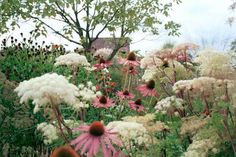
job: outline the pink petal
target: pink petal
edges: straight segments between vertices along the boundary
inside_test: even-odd
[[[94,156],[98,153],[100,145],[99,140],[99,138],[95,138],[94,142],[94,146],[93,153]]]
[[[84,145],[82,149],[81,154],[83,154],[89,149],[93,149],[93,145],[91,145],[93,141],[93,137],[90,136]]]
[[[114,143],[119,146],[123,146],[123,144],[121,140],[115,135],[111,135],[113,134],[109,135],[109,137],[112,141]]]
[[[80,142],[84,139],[88,137],[90,135],[87,133],[85,133],[81,135],[80,136],[73,140],[72,140],[70,144],[73,145],[74,145]]]
[[[99,140],[102,146],[103,153],[104,157],[110,157],[109,153],[104,142],[105,141],[102,141],[101,139]]]
[[[88,131],[90,126],[86,125],[84,125],[77,128],[74,128],[73,131]]]
[[[89,138],[89,136],[85,138],[78,143],[76,145],[75,149],[76,151],[80,149],[81,149],[82,146],[86,143]]]

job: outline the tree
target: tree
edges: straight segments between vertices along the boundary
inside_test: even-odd
[[[231,42],[230,49],[231,50],[234,52],[236,52],[236,38],[235,40]]]
[[[172,21],[160,20],[169,16],[169,12],[174,3],[179,4],[181,0],[174,0],[168,3],[161,2],[158,0],[36,0],[0,0],[0,18],[3,19],[0,25],[0,32],[4,33],[10,29],[18,25],[20,20],[33,20],[36,27],[36,31],[34,31],[36,37],[42,34],[46,36],[48,28],[58,35],[72,42],[81,46],[86,50],[89,50],[93,42],[105,31],[115,34],[113,35],[120,39],[116,44],[116,48],[110,58],[112,58],[120,47],[127,42],[127,36],[136,31],[141,30],[145,32],[149,31],[156,35],[160,32],[160,27],[164,27],[164,29],[168,30],[169,35],[179,35],[178,29],[181,26]],[[56,27],[49,24],[48,23],[47,19],[57,21],[58,25],[64,26],[61,31]],[[6,24],[10,21],[10,26]]]
[[[236,7],[236,0],[232,0],[232,2],[230,6],[229,5],[229,10],[233,12],[235,11]],[[234,21],[235,21],[235,17],[233,16],[229,17],[228,18],[227,22],[228,22],[231,27]]]

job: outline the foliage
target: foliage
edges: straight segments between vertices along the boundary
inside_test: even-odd
[[[32,20],[37,28],[32,33],[37,37],[41,35],[47,36],[47,30],[50,29],[58,35],[70,41],[83,47],[87,50],[91,48],[92,42],[99,38],[102,33],[106,31],[114,34],[115,38],[119,38],[114,53],[127,42],[127,36],[139,30],[151,32],[154,34],[159,34],[160,30],[167,29],[170,35],[179,35],[178,30],[180,26],[172,21],[165,21],[158,17],[163,17],[167,18],[174,3],[180,4],[180,0],[176,0],[172,2],[164,2],[149,0],[139,0],[135,1],[129,0],[114,0],[110,1],[88,0],[78,0],[80,1],[72,0],[66,1],[62,0],[38,1],[29,0],[25,1],[16,0],[12,1],[5,0],[1,0],[0,7],[1,10],[0,15],[2,19],[0,30],[2,32],[7,32],[12,27],[14,30],[20,20]],[[63,25],[62,29],[51,26],[45,19],[49,19]],[[6,24],[10,21],[10,26]]]
[[[26,156],[31,153],[37,156],[37,152],[47,152],[43,156],[48,156],[53,149],[67,143],[71,140],[83,134],[78,131],[73,133],[69,130],[82,125],[83,123],[90,124],[96,121],[102,121],[106,125],[114,121],[131,122],[142,126],[144,130],[135,131],[129,136],[125,137],[130,140],[128,144],[129,148],[125,147],[120,148],[125,155],[138,157],[151,156],[149,157],[161,156],[165,157],[184,156],[190,156],[197,152],[197,155],[215,157],[225,155],[230,156],[234,156],[235,140],[234,134],[235,130],[235,112],[234,99],[235,101],[234,88],[235,82],[228,76],[223,74],[235,69],[230,69],[220,73],[220,78],[217,68],[208,65],[208,69],[215,68],[215,70],[210,73],[211,77],[201,76],[198,72],[205,69],[198,68],[207,63],[198,63],[196,59],[191,58],[191,51],[195,50],[195,45],[183,44],[170,49],[164,49],[144,57],[132,58],[132,62],[128,65],[124,65],[134,53],[124,54],[119,54],[121,58],[113,60],[113,65],[104,68],[93,70],[89,70],[81,66],[76,67],[70,66],[54,66],[55,58],[62,54],[66,54],[66,51],[48,49],[47,55],[41,46],[36,52],[35,49],[31,50],[32,46],[27,47],[23,46],[19,48],[18,44],[13,42],[12,46],[6,46],[2,52],[1,60],[0,85],[0,130],[1,146],[0,153],[9,155],[15,157]],[[85,100],[83,95],[78,96],[78,101],[86,105],[78,107],[74,104],[69,105],[64,103],[57,105],[58,109],[57,114],[50,108],[50,104],[43,108],[36,114],[32,113],[35,105],[31,100],[27,103],[20,105],[19,100],[14,91],[18,83],[51,72],[55,72],[65,76],[69,81],[77,86],[80,92],[85,91],[85,97],[93,94],[87,90],[93,89],[93,93],[100,92],[103,96],[108,97],[114,101],[114,106],[101,108],[94,107],[94,99],[101,97],[97,95],[91,100]],[[140,98],[139,105],[143,106],[144,110],[138,110],[131,107],[130,100],[120,98],[117,92],[127,90],[136,96],[133,100],[135,101]],[[154,96],[151,94],[144,95],[138,87],[144,85],[159,93]],[[147,74],[145,70],[152,70],[153,74],[149,76],[155,81],[150,84],[150,80],[146,82],[141,80],[141,76]],[[40,123],[45,123],[50,126],[46,133],[37,128]],[[56,129],[57,138],[45,144],[45,140],[50,137]],[[142,58],[141,64],[147,65],[144,69],[133,65],[138,62]],[[99,63],[90,56],[91,61],[90,64],[95,65]],[[138,135],[140,131],[147,133],[147,135]],[[118,65],[123,58],[125,63]],[[57,116],[61,116],[62,120],[58,121]],[[134,67],[139,73],[133,73]],[[207,64],[215,58],[211,57]],[[97,156],[103,156],[100,151]],[[223,63],[219,64],[213,64],[217,67]],[[129,139],[134,135],[135,139]],[[141,142],[139,143],[135,142],[136,139]],[[60,128],[60,124],[64,127]]]

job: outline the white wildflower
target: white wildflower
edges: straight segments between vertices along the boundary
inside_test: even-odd
[[[100,48],[102,49],[98,49],[93,55],[94,57],[98,56],[103,58],[104,59],[108,59],[108,58],[111,54],[113,51],[112,49],[108,48]]]
[[[96,88],[91,81],[89,81],[85,84],[82,84],[82,83],[78,85],[79,90],[78,93],[78,98],[76,103],[72,106],[75,110],[79,111],[82,108],[88,108],[91,103],[95,98],[101,96],[101,92],[96,90]]]
[[[210,152],[212,153],[216,153],[218,152],[217,148],[216,148],[219,142],[220,141],[218,137],[214,136],[214,134],[213,132],[213,136],[205,139],[199,138],[197,133],[193,138],[193,141],[189,146],[187,150],[184,154],[184,157],[190,157],[188,156],[195,157],[205,157],[209,156]]]
[[[59,138],[58,136],[57,129],[54,125],[50,124],[48,124],[45,122],[38,124],[37,127],[37,131],[38,129],[41,133],[42,132],[44,139],[44,143],[47,144],[51,144],[53,141],[58,139]]]
[[[17,92],[19,97],[21,97],[20,102],[20,103],[27,102],[30,100],[33,100],[33,104],[35,104],[35,109],[33,111],[38,112],[40,107],[45,107],[48,105],[58,105],[63,102],[71,105],[75,103],[76,101],[76,96],[78,96],[78,88],[72,84],[68,82],[68,81],[64,76],[56,74],[57,73],[52,73],[50,74],[45,74],[39,77],[33,78],[27,81],[22,81],[19,85],[15,90],[15,92]]]
[[[203,76],[213,77],[217,79],[234,79],[236,76],[236,71],[233,67],[231,54],[220,52],[213,50],[205,50],[201,52],[200,52],[198,56],[194,61],[198,63],[200,63],[199,70],[200,68],[200,74]]]
[[[116,131],[117,131],[120,136],[121,140],[123,141],[126,148],[128,149],[131,147],[137,146],[148,145],[151,143],[151,138],[148,134],[147,130],[146,129],[142,124],[134,122],[115,121],[114,121],[112,122],[110,122],[107,126],[108,128],[112,128]]]
[[[94,84],[90,81],[88,81],[87,84],[88,87],[92,87],[93,85]]]
[[[57,58],[56,59],[56,63],[54,65],[56,66],[61,65],[76,66],[90,66],[90,65],[87,60],[85,56],[75,53],[67,53],[69,54],[62,55]]]
[[[155,108],[157,111],[158,112],[167,113],[169,110],[177,108],[178,109],[182,109],[184,108],[183,103],[184,105],[184,100],[180,98],[176,98],[176,96],[170,96],[172,97],[167,97],[158,102],[157,103],[155,107]]]
[[[140,63],[140,67],[144,69],[145,68],[149,68],[160,67],[163,63],[163,61],[156,56],[154,55],[149,55],[145,56],[145,57],[141,59]]]
[[[182,125],[180,129],[180,134],[183,135],[192,135],[196,134],[196,132],[202,128],[208,123],[208,119],[207,118],[203,118],[195,116],[191,116],[191,117],[182,118]]]
[[[147,114],[144,116],[127,116],[122,118],[123,121],[130,122],[135,122],[144,124],[147,123],[154,121],[155,117],[155,114]]]
[[[148,68],[150,69],[146,69],[142,77],[142,80],[146,81],[147,83],[147,81],[155,79],[155,77],[157,73],[157,69],[155,68]]]
[[[207,77],[198,77],[200,78],[195,78],[191,80],[181,80],[175,83],[173,87],[173,92],[174,90],[177,94],[180,91],[188,91],[195,92],[195,93],[199,92],[207,94],[212,91],[212,87],[217,83],[217,80],[215,78]]]
[[[60,132],[56,126],[58,122],[52,121],[51,125],[50,123],[43,122],[37,125],[37,130],[41,132],[43,136],[44,140],[45,145],[46,144],[50,144],[56,140],[59,139],[60,133],[58,132]],[[65,124],[70,128],[74,128],[79,126],[80,124],[80,123],[74,120],[64,120]],[[64,129],[65,131],[65,129],[62,125],[62,129]]]

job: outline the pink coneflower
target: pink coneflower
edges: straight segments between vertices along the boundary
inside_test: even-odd
[[[96,155],[99,151],[100,145],[102,148],[102,149],[104,157],[112,157],[111,153],[113,155],[117,153],[117,151],[112,144],[113,143],[120,147],[122,146],[122,142],[116,137],[116,133],[111,130],[113,129],[107,129],[101,122],[97,121],[94,121],[90,126],[86,125],[84,125],[74,129],[76,131],[81,131],[85,132],[75,139],[76,140],[71,141],[71,145],[76,145],[75,148],[76,152],[77,150],[81,150],[81,154],[85,154],[87,151],[87,157],[91,157],[96,156]]]
[[[51,156],[52,157],[80,157],[74,149],[73,149],[69,146],[62,146],[57,148],[53,151],[53,152]]]
[[[190,61],[190,57],[186,54],[181,54],[177,56],[177,61],[181,62],[185,62]]]
[[[148,81],[146,84],[143,84],[137,87],[137,91],[138,89],[142,95],[145,96],[157,96],[158,94],[155,89],[155,81],[153,80]]]
[[[114,105],[113,100],[108,98],[109,97],[103,96],[99,97],[98,97],[94,100],[93,105],[94,107],[99,108],[108,108]]]
[[[131,93],[127,90],[123,90],[125,91],[118,91],[117,94],[121,99],[133,99],[135,97],[134,94]]]
[[[129,101],[130,108],[133,110],[138,111],[136,112],[140,112],[144,111],[144,106],[142,104],[142,100],[140,99],[135,100],[137,101]]]
[[[112,64],[112,62],[111,61],[107,61],[102,58],[99,58],[99,63],[98,63],[93,66],[97,69],[95,70],[102,70],[102,69],[110,67]]]
[[[127,66],[126,68],[125,66],[123,70],[126,75],[127,73],[131,75],[137,75],[138,73],[137,69],[133,66]]]
[[[139,66],[140,64],[140,62],[138,61],[134,52],[130,52],[127,57],[126,59],[122,58],[119,59],[119,64],[127,65],[132,66]]]

